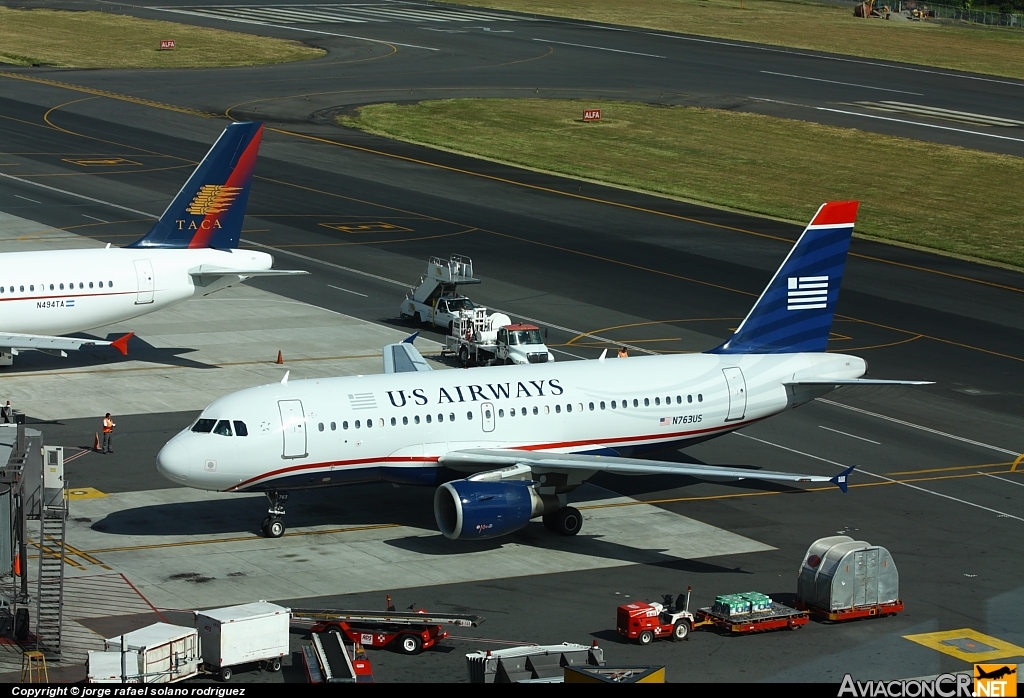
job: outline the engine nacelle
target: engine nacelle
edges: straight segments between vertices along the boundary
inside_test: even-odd
[[[521,480],[505,481],[477,481],[464,479],[452,481],[442,485],[435,491],[434,502],[435,519],[441,532],[449,539],[478,540],[495,538],[524,528],[534,516],[544,514],[552,505],[557,509],[557,499],[551,502],[537,493],[530,483]]]

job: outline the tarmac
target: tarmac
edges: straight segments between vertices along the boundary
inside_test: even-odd
[[[90,335],[104,337],[136,330],[127,359],[97,349],[63,358],[26,353],[0,375],[0,397],[25,411],[51,444],[64,445],[73,500],[68,573],[78,599],[105,598],[104,604],[69,601],[78,650],[162,617],[188,623],[188,609],[263,598],[302,607],[382,607],[385,592],[400,606],[483,614],[488,621],[415,658],[380,650],[371,654],[378,681],[466,681],[462,653],[530,642],[601,642],[610,663],[667,665],[669,681],[825,681],[908,678],[969,669],[971,656],[953,653],[933,632],[1004,649],[1002,659],[1024,661],[1024,589],[1020,580],[1023,475],[1011,465],[1024,449],[1020,272],[854,239],[829,349],[864,356],[872,377],[935,380],[935,386],[843,389],[783,415],[666,458],[830,475],[857,463],[850,492],[683,478],[598,476],[577,493],[590,508],[580,537],[554,540],[534,527],[477,548],[441,541],[431,524],[430,491],[375,484],[293,495],[289,503],[289,535],[273,542],[257,536],[266,501],[250,495],[212,495],[175,487],[152,467],[157,450],[214,398],[240,387],[292,377],[378,372],[381,346],[419,329],[397,319],[397,305],[431,254],[468,253],[484,283],[471,289],[473,300],[543,326],[559,361],[596,357],[605,349],[627,343],[632,352],[693,352],[716,346],[740,320],[800,233],[799,226],[511,168],[338,129],[316,114],[364,100],[456,94],[459,86],[489,81],[498,95],[586,76],[643,75],[619,95],[642,99],[679,71],[638,70],[645,58],[623,54],[621,74],[595,50],[549,74],[533,61],[475,77],[468,68],[485,53],[493,63],[525,57],[526,42],[478,31],[448,34],[398,22],[361,27],[384,41],[426,36],[449,50],[428,59],[399,45],[393,59],[382,44],[319,36],[332,53],[319,63],[225,70],[162,72],[160,81],[131,71],[18,70],[0,99],[1,173],[0,203],[6,250],[129,242],[143,235],[225,123],[160,105],[221,112],[242,99],[271,100],[237,114],[276,118],[264,139],[243,236],[246,244],[272,252],[277,267],[306,269],[310,276],[252,282]],[[687,643],[624,644],[613,631],[616,605],[694,588],[694,605],[708,605],[718,593],[758,590],[792,603],[797,567],[813,539],[842,532],[889,548],[899,568],[905,611],[896,617],[736,638],[700,631]],[[975,97],[986,111],[1014,89],[1006,84],[914,72],[933,102],[951,108]],[[546,22],[554,40],[644,52],[619,32]],[[694,61],[718,59],[727,78],[760,49],[687,43]],[[90,451],[101,414],[117,416],[116,452],[105,456]],[[290,660],[282,674],[239,671],[237,681],[293,681],[301,676]],[[779,58],[821,71],[834,60],[785,52]],[[430,357],[441,335],[428,329],[416,343]],[[246,30],[294,37],[296,30],[249,26]],[[725,104],[735,93],[727,80],[713,96]],[[950,134],[974,148],[986,137]],[[459,68],[459,81],[438,78],[446,67]],[[339,67],[332,59],[382,58]],[[97,159],[114,161],[101,169],[79,163]],[[300,92],[323,92],[303,107]],[[553,56],[581,49],[552,44]]]

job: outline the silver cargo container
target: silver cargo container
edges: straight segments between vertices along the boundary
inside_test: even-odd
[[[809,548],[800,567],[797,588],[797,599],[809,606],[830,611],[889,603],[899,600],[899,575],[891,555],[886,548],[872,545],[865,541],[858,541],[848,536],[842,535],[818,539]]]

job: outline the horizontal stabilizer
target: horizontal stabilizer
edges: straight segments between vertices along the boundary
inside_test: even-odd
[[[832,482],[838,485],[837,478],[843,478],[841,489],[845,490],[845,478],[852,468],[835,477],[771,471],[666,462],[613,456],[543,453],[510,449],[469,449],[448,452],[439,459],[439,464],[457,471],[475,472],[517,465],[526,465],[535,471],[552,472],[585,471],[589,473],[602,472],[625,475],[658,474],[684,475],[698,477],[719,477],[796,482]]]
[[[930,385],[935,383],[932,381],[919,381],[876,379],[811,379],[785,382],[784,385],[834,385],[838,386],[845,385]]]
[[[425,360],[409,340],[415,339],[416,333],[402,342],[388,345],[383,348],[383,357],[384,373],[398,373],[424,371],[432,370]]]
[[[851,466],[836,476],[828,480],[839,487],[843,493],[846,493],[848,489],[848,476],[852,473],[856,466]]]
[[[238,276],[247,278],[258,277],[266,277],[310,274],[308,271],[300,270],[256,269],[233,268],[223,267],[210,265],[201,265],[188,273],[194,277],[211,277]]]
[[[7,333],[9,334],[0,334],[0,349],[16,355],[19,350],[35,350],[63,356],[65,351],[77,351],[84,347],[99,346],[112,346],[123,354],[127,356],[127,342],[135,333],[130,333],[112,341],[107,341],[95,339],[80,339],[80,338]]]

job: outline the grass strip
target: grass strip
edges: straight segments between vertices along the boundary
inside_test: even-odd
[[[144,19],[96,11],[76,12],[43,9],[23,10],[0,7],[0,63],[23,65],[41,64],[75,68],[184,68],[252,65],[302,60],[324,56],[326,51],[294,41],[169,22]],[[173,39],[177,44],[175,50],[158,50],[163,39]]]
[[[857,224],[859,234],[1024,268],[1024,213],[1018,195],[1024,188],[1024,159],[998,154],[756,114],[690,107],[670,107],[620,102],[526,99],[464,99],[428,101],[409,105],[383,104],[363,106],[356,116],[338,116],[339,124],[385,136],[527,167],[805,223],[823,201],[857,199],[862,202]],[[581,122],[584,108],[601,108],[601,122]]]
[[[445,0],[452,3],[665,31],[850,55],[1010,77],[1024,78],[1024,31],[986,28],[932,21],[915,22],[853,17],[852,8],[790,0],[600,0]],[[891,71],[893,85],[898,87],[902,75],[900,71]],[[850,66],[851,77],[856,76],[857,68]]]

